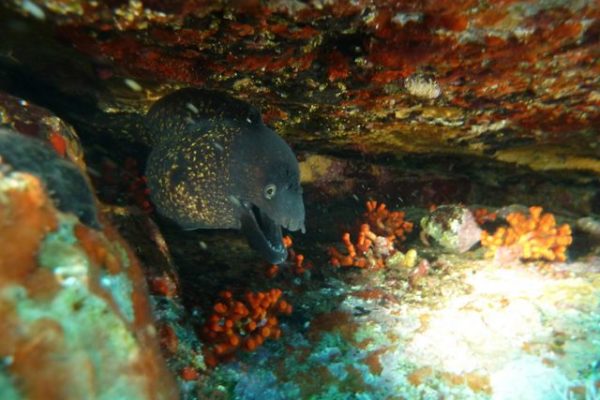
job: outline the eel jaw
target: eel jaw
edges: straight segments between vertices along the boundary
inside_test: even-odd
[[[256,251],[268,262],[274,264],[282,264],[287,258],[288,252],[283,244],[282,235],[282,227],[276,223],[258,207],[248,202],[243,202],[241,209],[242,210],[240,218],[241,226],[241,230],[246,237],[250,247]]]

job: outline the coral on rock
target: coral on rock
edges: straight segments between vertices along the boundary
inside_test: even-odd
[[[48,110],[31,103],[28,101],[0,91],[0,123],[13,130],[21,133],[27,136],[35,137],[50,144],[59,156],[73,162],[80,170],[85,171],[86,168],[83,157],[83,149],[79,138],[72,126],[68,125],[64,121]]]
[[[567,248],[572,242],[571,229],[568,224],[557,226],[554,215],[550,213],[542,213],[543,209],[535,206],[529,208],[529,216],[518,212],[508,214],[506,219],[510,226],[499,228],[492,234],[482,230],[481,241],[482,245],[488,248],[487,256],[502,259],[504,254],[511,253],[516,257],[525,260],[565,261]]]
[[[205,354],[205,361],[207,365],[214,366],[218,363],[232,359],[237,351],[241,349],[252,351],[263,344],[266,339],[278,339],[281,335],[277,315],[290,315],[293,307],[286,301],[281,298],[282,291],[278,289],[272,289],[266,292],[247,292],[241,300],[236,300],[231,291],[224,291],[220,293],[221,300],[214,305],[213,312],[208,318],[202,329],[202,336],[206,343]]]
[[[496,220],[497,216],[497,212],[492,212],[485,208],[477,208],[472,212],[474,217],[476,221],[480,226],[488,222],[492,222]]]
[[[71,56],[74,48],[94,59],[81,75],[95,82],[72,82],[72,70],[78,68],[52,53],[49,38],[37,47],[40,38],[34,36],[28,43],[14,40],[24,35],[22,25],[1,21],[6,28],[2,50],[15,59],[71,91],[102,93],[95,86],[114,86],[114,91],[123,93],[123,74],[127,81],[156,82],[164,85],[195,85],[231,90],[263,103],[268,119],[300,143],[332,143],[346,150],[359,146],[372,153],[407,152],[470,154],[527,165],[537,169],[570,169],[600,171],[597,153],[586,144],[598,142],[597,55],[600,8],[595,1],[537,1],[521,0],[496,2],[314,1],[241,1],[237,2],[188,0],[166,1],[7,0],[3,6],[22,15],[44,19],[49,37],[60,36]],[[128,85],[130,91],[146,95],[149,88],[142,85]]]
[[[0,168],[0,239],[3,243],[0,249],[0,307],[2,318],[0,329],[0,357],[3,361],[0,377],[2,398],[21,399],[54,399],[87,398],[92,394],[101,399],[177,399],[178,391],[160,353],[143,275],[138,261],[127,245],[107,223],[102,233],[80,224],[74,216],[57,211],[45,192],[42,183],[34,176],[16,172],[3,173]]]
[[[285,264],[289,264],[291,272],[295,275],[302,275],[313,266],[311,262],[305,262],[305,257],[302,253],[298,253],[292,248],[293,242],[292,237],[288,235],[283,237],[283,242],[284,246],[288,249],[288,255],[287,260]],[[274,277],[278,274],[279,270],[279,266],[274,264],[269,264],[265,271],[265,275],[270,278]]]
[[[368,268],[381,268],[385,266],[385,260],[391,254],[395,252],[393,241],[388,238],[382,236],[378,236],[371,231],[368,224],[361,225],[357,241],[353,244],[347,231],[342,238],[347,254],[342,253],[334,247],[329,248],[330,261],[333,266]]]
[[[378,203],[376,200],[366,201],[366,206],[367,210],[364,215],[373,232],[378,235],[387,237],[391,240],[398,240],[402,241],[406,240],[406,235],[412,231],[413,227],[413,223],[405,220],[405,213],[401,211],[389,211],[384,203]]]
[[[334,247],[329,247],[330,263],[334,266],[354,267],[363,268],[382,268],[393,255],[398,254],[395,244],[406,239],[406,234],[411,232],[413,227],[412,223],[404,219],[405,215],[403,211],[389,211],[385,204],[373,200],[366,203],[366,211],[363,215],[367,222],[361,225],[356,243],[352,243],[350,233],[344,233],[342,239],[347,254],[344,254]],[[394,260],[394,265],[400,262],[398,256]]]

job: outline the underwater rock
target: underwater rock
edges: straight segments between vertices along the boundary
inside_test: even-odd
[[[69,160],[77,166],[80,170],[85,171],[85,165],[83,157],[83,149],[79,138],[73,128],[51,112],[22,98],[16,97],[0,91],[0,123],[6,127],[30,137],[35,137],[48,144],[52,147],[59,157]]]
[[[24,136],[13,131],[0,128],[0,161],[7,167],[16,171],[31,173],[40,179],[49,195],[58,209],[64,212],[70,212],[76,215],[82,222],[91,227],[99,229],[98,210],[92,189],[86,178],[74,164],[61,158],[50,146],[46,146],[43,142]]]
[[[527,213],[513,212],[505,217],[509,225],[500,227],[492,234],[486,231],[482,231],[481,240],[482,246],[487,248],[486,256],[504,262],[517,259],[528,260],[565,261],[567,257],[566,251],[573,241],[570,224],[557,225],[554,215],[550,213],[543,213],[543,208],[536,206],[531,206]]]
[[[5,134],[4,141],[0,140],[0,155],[4,155],[3,162],[11,164],[0,171],[27,172],[42,178],[42,190],[46,189],[56,206],[64,212],[71,211],[75,213],[84,205],[88,212],[84,222],[93,222],[92,226],[98,226],[96,204],[102,204],[102,221],[119,228],[120,234],[136,249],[143,272],[135,271],[144,276],[135,276],[135,286],[144,285],[144,280],[150,284],[150,298],[145,300],[150,303],[153,322],[149,328],[155,331],[168,368],[182,378],[184,370],[196,371],[204,368],[201,346],[189,323],[179,296],[179,281],[167,245],[158,228],[148,215],[151,210],[145,191],[145,180],[137,175],[137,167],[131,159],[127,159],[122,166],[107,160],[112,170],[94,165],[89,169],[97,172],[93,177],[94,189],[99,191],[103,202],[98,202],[88,186],[87,166],[83,156],[83,150],[79,137],[72,127],[48,110],[29,101],[0,92],[0,120],[7,128],[20,134]],[[21,249],[14,245],[3,249],[6,253],[0,254],[3,259],[14,259],[19,254],[27,254],[28,248]],[[70,279],[70,273],[86,276],[83,268],[78,267],[59,269],[60,279]],[[142,212],[114,205],[120,203],[116,196],[128,196]],[[107,263],[113,263],[114,257],[109,255]],[[108,197],[107,192],[114,193],[116,198]],[[0,394],[6,386],[0,383]],[[189,384],[180,388],[189,389]],[[65,179],[65,174],[72,179]]]
[[[581,217],[576,222],[576,228],[583,232],[584,232],[595,237],[600,237],[600,219],[592,217]]]
[[[418,258],[418,252],[414,249],[410,249],[404,253],[400,251],[398,251],[389,258],[386,263],[388,267],[395,268],[403,268],[408,269],[412,268],[416,265]]]
[[[39,179],[26,173],[0,171],[0,239],[3,244],[0,250],[0,357],[4,366],[0,371],[0,397],[4,399],[66,399],[89,398],[91,394],[100,399],[177,399],[178,391],[160,354],[156,332],[151,315],[145,282],[139,263],[127,245],[108,225],[102,233],[82,225],[73,216],[56,211]]]
[[[426,242],[428,237],[433,239],[436,244],[448,251],[456,253],[462,253],[467,251],[477,243],[480,239],[481,231],[471,211],[464,207],[456,205],[444,205],[438,207],[428,215],[421,219],[421,239]]]
[[[557,1],[459,2],[443,1],[412,4],[408,13],[404,2],[301,2],[297,1],[201,2],[190,0],[115,1],[93,2],[78,0],[7,0],[1,5],[12,12],[0,22],[6,27],[2,50],[49,80],[71,87],[82,81],[82,75],[63,72],[80,71],[62,57],[53,57],[47,38],[40,47],[36,29],[27,30],[44,15],[44,37],[59,36],[71,56],[74,47],[94,60],[87,63],[97,76],[95,85],[112,87],[127,104],[133,92],[146,96],[144,85],[128,85],[133,79],[157,82],[165,88],[173,83],[233,90],[246,97],[259,99],[278,131],[286,132],[294,142],[346,151],[359,147],[370,154],[409,153],[470,154],[529,166],[537,170],[558,169],[600,171],[597,158],[598,126],[596,70],[599,7],[592,1]],[[15,13],[28,18],[27,25],[10,19]],[[70,63],[78,66],[77,57],[69,57]],[[390,122],[391,115],[403,117]]]

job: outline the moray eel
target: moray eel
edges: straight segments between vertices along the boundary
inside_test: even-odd
[[[100,229],[101,227],[97,218],[97,208],[92,189],[79,169],[72,163],[62,158],[48,145],[40,140],[28,137],[10,130],[0,128],[0,161],[14,171],[25,172],[34,175],[40,179],[44,185],[49,196],[57,208],[61,211],[75,214],[81,222],[96,229]]]
[[[145,117],[147,141],[152,149],[146,164],[146,174],[151,198],[159,213],[174,221],[184,229],[241,229],[251,247],[270,263],[279,264],[287,259],[287,251],[282,242],[282,227],[290,231],[304,230],[305,212],[296,157],[285,141],[265,125],[258,110],[249,104],[220,92],[187,87],[165,96],[152,105]]]

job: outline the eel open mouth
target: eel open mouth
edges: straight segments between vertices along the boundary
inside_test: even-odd
[[[242,211],[241,216],[241,230],[246,237],[250,247],[257,251],[267,262],[275,264],[281,264],[287,259],[288,253],[282,241],[282,227],[274,221],[255,205],[245,202],[241,206]]]

